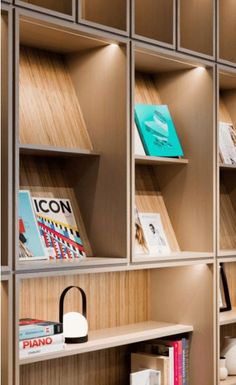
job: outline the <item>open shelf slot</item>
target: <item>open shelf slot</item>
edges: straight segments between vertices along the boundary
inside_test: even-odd
[[[235,48],[236,44],[236,36],[235,32],[236,18],[236,3],[232,0],[218,0],[218,49],[219,55],[218,59],[224,61],[231,62],[236,65],[236,52]]]
[[[21,6],[26,7],[30,9],[56,16],[65,18],[70,20],[75,18],[75,14],[76,0],[15,0],[15,4]]]
[[[11,237],[12,231],[10,230],[11,218],[11,201],[12,183],[11,158],[12,154],[11,141],[12,138],[11,127],[11,59],[10,55],[11,51],[11,13],[3,8],[1,10],[1,265],[4,269],[11,265],[10,257],[11,251]]]
[[[20,184],[20,188],[28,189],[38,197],[41,193],[45,197],[71,198],[85,244],[88,251],[86,255],[102,258],[107,257],[125,260],[128,256],[127,211],[127,148],[128,144],[127,123],[127,109],[126,78],[127,74],[126,45],[114,45],[98,36],[84,35],[75,30],[62,29],[56,25],[21,17],[20,21],[19,78],[19,118]],[[119,199],[115,204],[115,197],[118,193]]]
[[[144,2],[141,0],[133,0],[134,24],[134,34],[139,36],[146,40],[151,40],[156,43],[174,47],[175,42],[175,30],[175,2],[172,0],[147,0]]]
[[[220,158],[220,211],[220,256],[225,252],[227,256],[230,251],[234,254],[236,254],[236,188],[235,165],[229,165],[223,164]],[[236,72],[232,72],[220,71],[219,76],[219,121],[232,124],[236,129]]]
[[[135,54],[135,103],[148,104],[167,104],[169,108],[184,154],[188,161],[175,159],[171,162],[165,159],[161,162],[147,162],[141,165],[136,158],[135,175],[135,203],[139,212],[160,213],[162,222],[171,251],[169,255],[152,255],[141,253],[136,255],[133,250],[133,260],[142,260],[194,258],[201,257],[213,252],[213,176],[214,154],[213,105],[212,101],[213,93],[212,68],[199,68],[181,58],[181,62],[171,59],[163,54],[159,56],[157,52],[153,51],[142,50],[137,48]],[[195,94],[187,97],[182,91],[191,83]],[[196,118],[196,111],[201,111],[200,115]]]
[[[113,30],[114,29],[123,32],[127,33],[128,28],[129,12],[129,0],[114,0],[111,2],[108,0],[79,0],[80,4],[79,11],[79,16],[81,23],[86,22],[86,24],[97,25],[104,28]]]
[[[230,311],[221,312],[219,316],[220,326],[220,350],[221,352],[225,344],[224,340],[226,336],[235,337],[236,331],[236,262],[225,262],[224,265],[224,269],[227,280],[228,287],[230,299],[231,300],[232,310]],[[228,385],[232,385],[236,383],[236,376],[228,376],[224,383]],[[227,362],[226,365],[227,367]]]
[[[205,55],[209,57],[213,57],[214,53],[214,19],[215,15],[214,2],[213,0],[179,0],[179,40],[178,44],[180,50],[184,50],[191,51],[195,53]]]
[[[81,374],[86,372],[89,377],[90,381],[96,370],[88,372],[88,368],[96,355],[103,354],[95,351],[102,350],[106,353],[109,363],[113,361],[114,348],[127,351],[125,368],[121,360],[119,370],[129,370],[129,355],[132,350],[132,344],[166,336],[177,336],[181,333],[191,333],[190,368],[192,382],[196,380],[193,368],[197,360],[203,361],[204,373],[208,378],[210,384],[213,339],[210,321],[213,316],[213,305],[210,293],[212,292],[213,284],[212,269],[206,265],[198,265],[193,267],[168,268],[127,272],[87,274],[68,276],[54,276],[20,279],[20,292],[19,317],[33,317],[54,320],[58,320],[58,303],[59,297],[64,288],[69,285],[80,286],[85,292],[87,296],[87,316],[89,324],[89,341],[83,344],[75,345],[67,345],[65,350],[40,357],[36,355],[20,360],[22,381],[26,375],[32,377],[31,366],[35,361],[44,371],[48,365],[53,372],[58,364],[58,357],[66,372],[70,367],[68,356],[74,362],[78,360],[73,356],[80,355],[81,363],[86,359],[86,368],[81,364]],[[65,306],[65,311],[81,308],[80,297],[71,292],[68,296]],[[176,296],[171,295],[170,288],[165,287],[160,290],[165,280],[171,280]],[[198,354],[202,340],[208,340],[207,349],[200,355]],[[184,290],[175,291],[181,279],[185,282]],[[198,311],[199,305],[204,311],[204,315],[208,320],[207,324],[202,322],[203,313]],[[98,360],[96,368],[99,373],[103,368]],[[73,379],[78,366],[75,365],[71,374]],[[194,297],[195,290],[198,290],[198,295]],[[207,288],[209,296],[204,294]],[[112,380],[108,384],[117,383]],[[163,306],[164,301],[168,306]],[[109,351],[103,350],[110,347]],[[30,297],[26,296],[30,291]],[[189,310],[184,312],[183,308]]]
[[[11,364],[12,354],[12,325],[11,299],[11,279],[7,276],[1,276],[1,353],[2,351],[1,358],[1,384],[12,385],[12,368]]]

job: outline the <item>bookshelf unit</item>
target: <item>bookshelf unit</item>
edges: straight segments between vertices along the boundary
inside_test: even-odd
[[[216,2],[213,0],[178,0],[178,49],[181,51],[202,56],[206,58],[213,59],[215,56],[215,22]]]
[[[189,367],[190,385],[236,385],[235,375],[220,383],[218,376],[218,363],[220,355],[220,343],[226,334],[235,334],[236,316],[236,278],[235,167],[221,164],[219,160],[218,124],[222,117],[236,125],[236,69],[235,28],[236,2],[232,0],[148,0],[144,2],[137,0],[2,0],[1,5],[1,30],[2,56],[1,107],[2,111],[1,132],[1,219],[2,229],[1,246],[2,348],[3,352],[1,364],[3,385],[129,385],[131,352],[137,351],[143,342],[159,338],[184,335],[189,337],[190,345]],[[18,194],[20,189],[30,190],[35,197],[70,198],[87,256],[84,260],[19,261]],[[19,359],[19,317],[32,317],[58,321],[60,294],[65,287],[72,284],[79,285],[86,291],[88,304],[89,339],[87,343],[67,346],[61,351]],[[164,158],[134,155],[134,106],[136,102],[168,105],[184,152],[184,158]],[[160,212],[171,250],[168,256],[135,255],[134,211],[136,203],[140,211]],[[220,262],[224,262],[233,309],[223,314],[218,311],[219,280],[218,269]],[[66,310],[80,310],[80,297],[72,291],[66,301]]]

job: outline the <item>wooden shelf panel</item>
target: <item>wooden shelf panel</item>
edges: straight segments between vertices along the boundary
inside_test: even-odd
[[[220,381],[220,385],[236,385],[236,376],[229,376],[225,379],[227,380],[224,380]]]
[[[191,260],[195,259],[198,260],[212,258],[214,257],[214,253],[200,252],[196,252],[181,251],[177,252],[172,252],[171,254],[158,256],[142,255],[135,255],[133,259],[133,262],[164,262],[173,260],[174,261],[180,261]]]
[[[220,169],[227,169],[234,170],[235,169],[236,171],[236,165],[232,164],[220,164]]]
[[[20,154],[28,155],[45,156],[51,156],[68,157],[73,156],[71,157],[90,156],[99,156],[101,155],[97,152],[90,150],[82,149],[78,148],[78,149],[74,148],[58,147],[39,145],[24,144],[20,144],[19,146]]]
[[[192,325],[187,325],[163,323],[150,321],[118,327],[89,332],[89,341],[83,344],[67,345],[63,351],[30,357],[25,358],[20,360],[20,364],[26,364],[62,357],[100,350],[147,340],[184,333],[190,332],[194,331]]]
[[[220,315],[220,325],[225,325],[229,324],[236,323],[236,307],[233,307],[231,311],[221,312]]]
[[[47,13],[56,16],[60,16],[69,20],[73,18],[75,13],[74,10],[75,4],[75,0],[59,0],[61,1],[55,0],[15,0],[15,4],[21,6],[29,8],[33,10],[34,10]]]
[[[143,156],[135,155],[135,163],[138,164],[142,164],[146,165],[151,164],[149,165],[164,164],[175,164],[179,165],[188,164],[188,159],[175,158],[161,157]]]

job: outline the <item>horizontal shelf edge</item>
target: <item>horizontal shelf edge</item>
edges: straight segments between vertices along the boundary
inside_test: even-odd
[[[84,156],[100,156],[100,153],[90,150],[85,149],[73,148],[55,147],[51,146],[31,145],[19,144],[19,148],[20,154],[27,155],[46,156],[44,155],[55,156],[68,156],[66,157],[75,156],[73,157],[79,156],[77,157]]]
[[[220,169],[231,169],[229,170],[235,169],[236,171],[236,165],[232,164],[221,164],[219,165]]]
[[[236,323],[236,307],[233,307],[231,311],[221,312],[219,318],[220,324],[221,326],[231,324]]]
[[[118,327],[92,331],[89,334],[89,338],[88,342],[82,344],[66,345],[65,349],[57,352],[28,357],[20,360],[20,365],[63,357],[85,353],[120,346],[151,339],[174,335],[193,331],[193,325],[188,325],[163,323],[152,321],[148,321],[135,324],[132,324]]]
[[[135,163],[138,164],[148,164],[152,165],[159,164],[188,164],[190,160],[186,159],[178,158],[160,157],[144,156],[139,156],[135,155]]]

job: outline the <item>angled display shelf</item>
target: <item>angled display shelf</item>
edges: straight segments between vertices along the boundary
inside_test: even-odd
[[[108,3],[107,0],[78,0],[79,4],[78,11],[78,18],[80,23],[103,29],[109,30],[120,34],[127,35],[129,32],[130,5],[130,0],[114,0]]]
[[[178,3],[178,49],[181,51],[202,56],[210,59],[214,59],[215,55],[215,0],[179,0]]]
[[[49,15],[73,21],[74,19],[75,21],[76,11],[76,4],[77,0],[13,0],[16,5],[30,9],[34,11],[45,13]]]
[[[219,158],[219,211],[220,215],[219,220],[219,235],[218,256],[225,256],[236,255],[236,170],[235,165],[229,165],[222,163],[222,159],[220,156],[220,148],[218,148]],[[218,70],[219,97],[218,108],[218,131],[219,129],[219,122],[223,122],[231,124],[236,128],[236,115],[235,111],[236,107],[236,70],[235,70],[220,66]]]
[[[19,25],[19,33],[16,37],[17,52],[16,67],[19,62],[19,88],[16,83],[17,113],[19,117],[17,153],[20,157],[15,167],[19,168],[19,189],[29,190],[34,197],[70,198],[73,210],[87,256],[104,258],[104,263],[108,263],[110,258],[117,258],[117,263],[126,260],[128,254],[126,213],[128,208],[127,185],[127,155],[128,142],[127,125],[128,103],[126,89],[126,81],[128,66],[126,59],[127,47],[124,41],[117,41],[117,45],[112,44],[109,36],[89,34],[83,27],[71,29],[58,24],[44,22],[41,17],[37,21],[25,16],[21,13],[17,18]],[[35,262],[34,266],[50,268],[53,263]],[[27,262],[17,263],[17,268],[27,268]],[[119,194],[119,201],[114,205],[115,194]],[[65,267],[65,261],[57,261]],[[113,183],[108,183],[111,178]]]
[[[212,255],[214,251],[213,242],[213,218],[214,196],[213,191],[214,181],[213,177],[214,161],[214,127],[213,78],[214,74],[211,64],[194,62],[183,56],[176,54],[171,55],[163,49],[151,49],[146,45],[135,43],[133,52],[134,62],[134,103],[152,104],[156,105],[167,104],[176,128],[184,153],[184,159],[173,159],[172,163],[167,160],[162,162],[149,162],[149,156],[146,162],[135,159],[135,196],[133,200],[133,209],[136,204],[139,212],[160,213],[163,226],[171,251],[168,255],[135,254],[135,242],[133,242],[133,261],[158,260],[189,258],[201,258]],[[183,92],[188,86],[191,81],[193,92],[192,96]],[[196,111],[201,111],[200,115],[195,119]]]
[[[175,0],[147,0],[144,2],[141,0],[131,0],[132,18],[131,29],[132,33],[132,37],[145,41],[164,46],[171,48],[175,48],[175,19],[176,21]],[[168,20],[168,23],[165,21]]]

